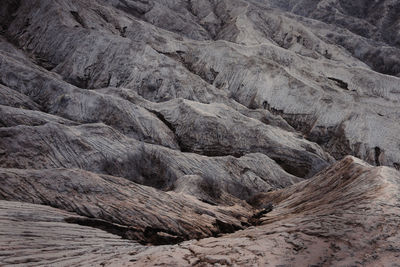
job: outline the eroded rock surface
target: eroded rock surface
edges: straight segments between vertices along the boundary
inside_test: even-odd
[[[137,253],[145,248],[134,241],[125,240],[120,237],[95,228],[69,223],[67,221],[72,218],[78,219],[83,217],[73,213],[41,205],[0,200],[0,246],[1,250],[0,255],[0,264],[4,266],[31,266],[56,265],[60,266],[93,265],[107,265],[118,259],[122,255],[126,256],[132,253]]]
[[[398,173],[389,167],[400,169],[400,81],[399,4],[394,0],[361,0],[349,2],[340,0],[296,1],[266,0],[150,0],[146,1],[124,0],[2,0],[0,10],[0,196],[2,209],[1,246],[6,252],[0,255],[0,263],[80,265],[151,265],[160,264],[181,265],[389,265],[397,260],[395,253],[399,251],[398,226]],[[35,232],[31,249],[15,247],[26,237],[22,235],[12,239],[3,223],[18,221],[18,231],[26,227]],[[39,246],[45,238],[53,238],[61,227],[67,228],[60,250],[49,249],[50,243]],[[173,246],[144,248],[134,242],[150,244],[170,244],[197,238],[206,238]],[[79,253],[69,254],[61,261],[56,258],[69,247],[76,247]],[[93,242],[104,243],[98,253],[88,248]],[[82,237],[84,244],[76,239],[77,231],[90,231]],[[42,222],[47,222],[52,230],[45,234]],[[361,161],[345,155],[357,156],[367,163]],[[28,202],[19,206],[11,201]],[[116,235],[136,242],[120,240]],[[98,236],[95,242],[90,234]]]
[[[219,206],[212,206],[194,199],[188,196],[161,192],[153,188],[138,185],[122,178],[95,174],[79,170],[59,169],[50,169],[41,171],[12,169],[0,169],[1,182],[0,195],[2,199],[46,205],[73,212],[87,217],[70,221],[80,224],[90,225],[103,222],[106,229],[125,238],[137,240],[143,243],[161,244],[178,242],[187,239],[200,238],[240,229],[246,224],[251,213],[251,209],[244,203],[225,207]]]
[[[136,266],[156,265],[203,266],[214,266],[212,264],[248,266],[310,265],[329,266],[396,266],[399,261],[400,235],[398,224],[400,218],[399,207],[400,173],[393,169],[385,167],[373,167],[353,157],[348,157],[311,179],[297,184],[289,188],[269,193],[255,200],[260,208],[269,203],[273,205],[259,220],[259,226],[250,228],[218,238],[209,238],[198,241],[190,241],[174,246],[150,249],[136,255]]]
[[[21,126],[0,128],[0,148],[2,152],[0,156],[0,166],[5,168],[36,169],[61,168],[78,168],[98,173],[108,174],[125,178],[141,184],[148,185],[166,191],[174,189],[182,176],[187,175],[200,175],[205,179],[205,183],[218,191],[223,191],[242,199],[247,199],[256,193],[265,192],[290,185],[301,180],[301,178],[288,174],[274,161],[267,156],[259,153],[248,154],[239,158],[231,156],[221,157],[208,157],[190,153],[184,153],[159,146],[149,145],[127,137],[115,130],[103,124],[90,124],[70,127],[62,124],[51,123],[39,126]],[[209,201],[219,200],[216,198]]]

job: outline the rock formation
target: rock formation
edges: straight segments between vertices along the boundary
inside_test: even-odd
[[[299,183],[289,188],[265,194],[265,195],[254,200],[260,208],[270,202],[273,207],[272,211],[268,210],[257,219],[257,226],[218,238],[209,238],[198,241],[190,241],[174,246],[152,248],[136,255],[136,266],[146,266],[156,264],[172,266],[207,265],[219,264],[223,265],[252,266],[289,266],[293,265],[304,266],[312,265],[321,266],[396,266],[399,261],[400,235],[398,224],[400,219],[399,208],[400,173],[390,168],[384,167],[372,167],[352,157],[348,157],[309,180]],[[174,254],[173,258],[167,257]]]
[[[214,265],[357,265],[386,266],[399,261],[399,203],[400,137],[400,5],[394,0],[373,1],[369,0],[348,1],[336,0],[297,1],[265,0],[142,0],[3,0],[0,6],[0,222],[0,264],[47,265]]]
[[[108,233],[97,228],[85,226],[66,222],[73,219],[78,220],[84,218],[75,214],[46,206],[26,203],[7,201],[0,200],[0,207],[1,265],[14,266],[19,265],[23,266],[56,265],[70,266],[75,265],[100,265],[120,256],[143,250],[145,248],[135,242],[123,239],[119,236]]]

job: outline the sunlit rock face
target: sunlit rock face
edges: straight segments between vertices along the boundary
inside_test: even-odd
[[[370,0],[348,1],[337,0],[299,1],[264,0],[151,0],[145,1],[123,0],[3,0],[0,6],[0,204],[0,245],[5,251],[0,257],[0,264],[53,265],[188,265],[357,265],[386,266],[399,261],[399,201],[400,137],[400,4],[394,0],[374,1]],[[79,248],[80,253],[67,253],[72,247]],[[28,243],[23,232],[33,233]],[[7,226],[11,222],[18,222],[16,229]],[[102,247],[98,250],[90,248],[96,244]]]

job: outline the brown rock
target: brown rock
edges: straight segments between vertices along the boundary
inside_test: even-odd
[[[353,157],[348,157],[314,177],[285,189],[265,194],[256,198],[254,203],[261,205],[266,202],[273,203],[274,209],[262,217],[260,226],[253,227],[217,238],[209,238],[198,241],[190,241],[174,246],[150,249],[135,256],[138,260],[136,266],[161,265],[173,265],[177,264],[187,266],[194,262],[198,265],[209,265],[216,262],[223,265],[258,266],[294,265],[305,266],[313,265],[332,266],[354,265],[371,266],[394,266],[399,259],[400,241],[400,232],[398,226],[400,219],[399,209],[400,173],[388,167],[373,167]],[[172,258],[164,257],[171,254]]]

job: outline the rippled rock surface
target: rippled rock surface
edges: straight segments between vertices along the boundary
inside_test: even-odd
[[[399,188],[400,151],[400,5],[394,0],[375,1],[367,0],[352,1],[210,0],[139,1],[131,0],[3,0],[0,9],[0,245],[0,264],[47,265],[205,265],[387,265],[398,262]],[[10,222],[16,222],[15,229],[9,227]],[[74,247],[78,253],[67,252]]]

